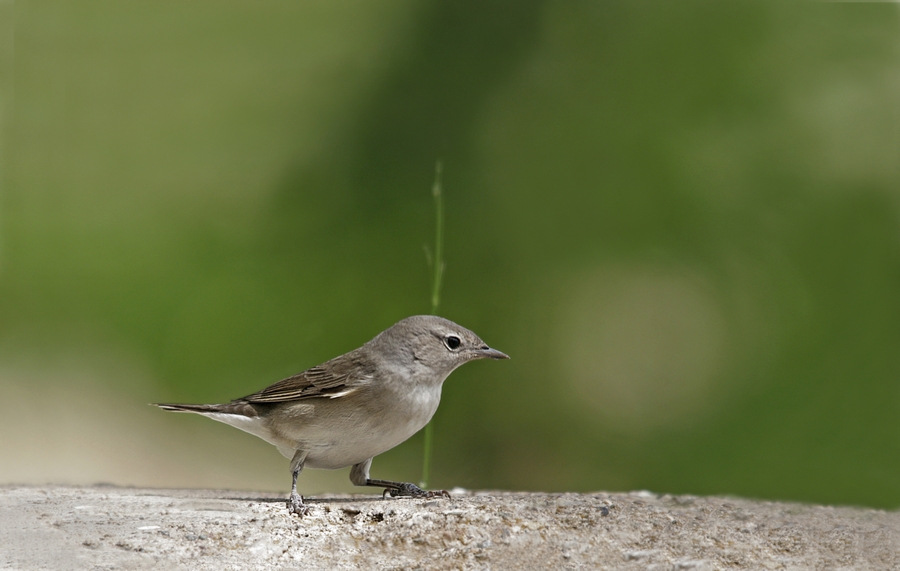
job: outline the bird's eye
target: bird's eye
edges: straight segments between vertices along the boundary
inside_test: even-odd
[[[461,340],[456,336],[450,335],[445,338],[445,343],[447,347],[451,350],[455,350],[459,348],[461,344]]]

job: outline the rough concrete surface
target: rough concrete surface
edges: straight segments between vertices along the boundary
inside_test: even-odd
[[[309,498],[310,515],[303,518],[289,515],[282,497],[254,492],[120,488],[109,486],[83,487],[0,487],[0,569],[185,569],[208,570],[333,569],[609,569],[705,570],[722,569],[900,569],[900,512],[753,501],[728,498],[658,495],[646,492],[624,493],[565,494],[456,491],[452,500],[382,499],[378,496],[329,496]]]

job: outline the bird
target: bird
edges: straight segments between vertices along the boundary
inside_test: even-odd
[[[277,382],[259,391],[223,404],[192,404],[154,403],[165,411],[196,413],[248,432],[274,445],[290,462],[292,484],[287,506],[290,513],[302,516],[310,512],[297,491],[297,478],[305,467],[317,469],[338,469],[351,466],[350,479],[354,485],[384,488],[382,495],[428,498],[450,495],[446,490],[426,491],[411,483],[370,478],[370,468],[374,457],[404,442],[427,424],[438,408],[443,382],[459,366],[477,359],[509,359],[508,355],[487,345],[473,332],[447,319],[432,315],[416,315],[401,320],[358,348]]]

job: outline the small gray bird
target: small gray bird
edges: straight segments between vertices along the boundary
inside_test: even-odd
[[[438,316],[412,316],[398,322],[359,348],[280,381],[260,391],[226,404],[156,404],[164,410],[197,413],[253,434],[276,446],[283,455],[291,459],[292,485],[288,508],[293,513],[304,516],[308,511],[296,489],[297,477],[303,468],[337,469],[353,465],[349,478],[356,486],[373,486],[385,488],[383,495],[419,497],[450,496],[446,491],[426,491],[413,484],[368,478],[373,458],[407,440],[429,422],[439,405],[442,384],[452,371],[466,362],[482,358],[509,359],[507,355],[489,347],[473,332]]]

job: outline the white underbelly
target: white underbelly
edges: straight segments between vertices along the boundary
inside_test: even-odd
[[[421,395],[421,400],[415,407],[399,406],[382,414],[380,419],[361,415],[355,418],[347,418],[344,426],[332,427],[306,434],[309,451],[305,464],[308,468],[336,469],[357,464],[380,454],[397,446],[411,437],[428,423],[438,406],[440,393],[429,395]],[[411,414],[411,410],[417,411]]]
[[[408,426],[401,430],[395,430],[390,432],[370,433],[362,437],[353,438],[345,436],[331,443],[315,446],[310,449],[305,464],[307,468],[330,469],[337,469],[357,464],[378,455],[391,449],[408,439],[424,426],[424,424],[417,424],[412,426]]]

